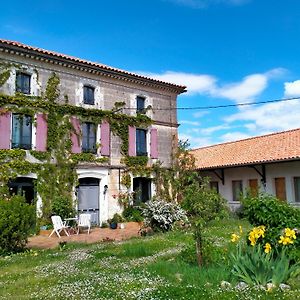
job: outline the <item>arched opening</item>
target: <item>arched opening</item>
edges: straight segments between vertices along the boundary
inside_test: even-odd
[[[27,203],[30,204],[34,204],[36,196],[36,190],[34,184],[34,179],[32,178],[23,177],[19,177],[17,178],[9,181],[8,185],[10,194],[13,195],[18,195],[16,194],[22,195],[24,196]]]
[[[99,224],[99,179],[90,177],[87,177],[79,179],[79,185],[77,189],[78,205],[78,214],[85,213],[91,214],[91,219],[93,224]]]
[[[149,200],[151,199],[151,179],[143,177],[135,177],[137,178],[133,178],[133,190],[135,194],[134,199],[134,204],[137,205],[144,203]]]

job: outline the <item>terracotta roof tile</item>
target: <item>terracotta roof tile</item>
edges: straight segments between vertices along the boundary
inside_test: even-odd
[[[116,68],[103,64],[82,59],[75,57],[44,49],[23,44],[19,42],[10,40],[0,39],[0,43],[6,45],[18,47],[18,48],[33,51],[41,54],[45,54],[53,57],[54,58],[61,58],[77,63],[85,64],[85,65],[99,68],[103,70],[112,71],[124,75],[132,76],[138,79],[150,81],[154,83],[159,84],[166,85],[178,89],[180,93],[186,92],[186,86],[179,85],[171,83],[164,82],[159,80],[144,76],[133,73],[120,69]]]
[[[229,142],[191,150],[190,152],[195,156],[197,169],[207,169],[246,165],[251,164],[272,162],[297,159],[300,159],[300,128],[261,136],[254,137],[233,142]]]

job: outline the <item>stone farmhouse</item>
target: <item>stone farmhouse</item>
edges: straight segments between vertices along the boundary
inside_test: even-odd
[[[8,185],[10,193],[24,192],[28,203],[37,199],[38,212],[48,209],[50,198],[61,197],[65,202],[69,191],[78,211],[91,213],[93,222],[100,225],[115,213],[121,211],[120,195],[136,191],[135,201],[145,201],[155,195],[155,186],[151,167],[159,161],[163,167],[170,167],[172,163],[172,153],[177,144],[177,117],[176,112],[177,96],[186,91],[185,87],[160,81],[101,64],[7,40],[0,40],[0,150],[0,181],[3,187]]]
[[[239,200],[241,193],[245,193],[248,188],[254,194],[260,191],[269,193],[284,201],[296,206],[300,206],[300,129],[285,131],[236,141],[199,148],[191,151],[196,160],[196,168],[202,176],[210,177],[210,181],[211,187],[216,189],[228,202],[231,208],[236,209],[240,204]]]

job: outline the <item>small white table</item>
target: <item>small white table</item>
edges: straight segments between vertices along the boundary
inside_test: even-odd
[[[69,227],[69,228],[69,234],[71,234],[71,230],[70,229],[74,229],[71,227],[70,228],[69,226],[69,222],[71,221],[75,221],[77,223],[78,222],[78,218],[74,217],[72,218],[68,218],[64,219],[65,226],[68,227]]]

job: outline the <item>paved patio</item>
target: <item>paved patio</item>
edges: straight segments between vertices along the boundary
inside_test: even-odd
[[[97,228],[93,228],[88,235],[86,231],[84,231],[78,235],[77,234],[73,234],[69,236],[63,236],[63,232],[61,238],[58,238],[55,232],[50,238],[48,237],[49,233],[30,237],[26,248],[33,248],[48,249],[57,247],[59,244],[59,242],[72,242],[89,243],[93,243],[110,240],[114,240],[118,241],[127,239],[139,236],[140,227],[139,223],[133,222],[125,223],[125,228],[121,229]]]

